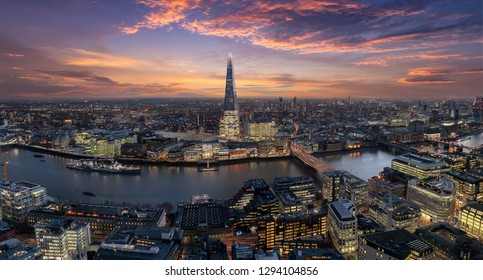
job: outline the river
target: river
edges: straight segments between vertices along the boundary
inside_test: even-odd
[[[297,161],[288,159],[238,163],[227,165],[221,165],[218,172],[198,172],[197,167],[185,166],[142,166],[141,175],[129,175],[94,173],[68,169],[64,166],[70,159],[52,155],[45,155],[44,161],[34,157],[34,152],[17,148],[10,148],[8,156],[9,160],[8,169],[9,179],[14,182],[24,180],[36,183],[46,187],[49,195],[53,197],[60,197],[75,201],[94,203],[101,203],[110,202],[157,206],[167,202],[173,205],[180,201],[189,199],[192,195],[206,193],[213,197],[226,199],[231,197],[243,186],[243,182],[251,178],[262,178],[271,183],[276,176],[299,176],[309,174]],[[355,174],[365,180],[370,177],[376,175],[386,166],[390,166],[391,159],[395,157],[385,150],[376,148],[354,152],[319,156],[320,159],[328,163],[337,169],[344,169]],[[86,191],[94,193],[96,197],[91,197],[81,194]]]

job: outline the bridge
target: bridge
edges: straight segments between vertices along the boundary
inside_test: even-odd
[[[396,151],[401,151],[405,153],[416,153],[420,152],[418,150],[405,145],[389,142],[383,141],[379,141],[379,144],[386,146],[390,148],[393,154],[396,154]]]
[[[468,150],[471,151],[478,149],[478,146],[469,146],[461,144],[458,143],[454,141],[442,140],[424,140],[427,142],[432,143],[443,144],[447,144],[454,147],[463,148]]]
[[[312,168],[318,172],[320,174],[336,170],[331,166],[327,164],[322,162],[317,158],[306,151],[296,143],[292,141],[291,146],[291,150],[292,156],[293,156],[298,159],[306,165]]]

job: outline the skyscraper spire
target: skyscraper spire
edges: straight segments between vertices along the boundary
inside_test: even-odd
[[[225,88],[224,109],[223,117],[220,121],[220,135],[228,139],[233,140],[238,140],[240,135],[240,127],[238,107],[235,84],[235,82],[232,53],[229,53],[228,56],[227,65],[226,84]]]
[[[224,105],[224,109],[225,111],[232,110],[238,110],[237,98],[236,93],[235,82],[232,53],[228,53],[227,68],[226,81],[225,94]]]

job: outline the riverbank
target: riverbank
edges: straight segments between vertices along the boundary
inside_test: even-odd
[[[23,144],[14,143],[6,145],[7,147],[11,147],[28,150],[30,151],[47,154],[73,159],[80,159],[89,158],[93,159],[98,158],[104,158],[102,157],[85,154],[78,154],[62,151],[54,150],[38,146],[34,146]],[[135,159],[117,158],[116,160],[121,163],[130,164],[142,165],[155,166],[197,166],[199,162],[183,162],[161,161],[154,161],[146,159]],[[248,158],[232,159],[217,161],[218,164],[222,165],[226,165],[242,163],[259,162],[269,161],[274,160],[280,160],[289,159],[293,157],[291,155],[282,156],[257,158]]]

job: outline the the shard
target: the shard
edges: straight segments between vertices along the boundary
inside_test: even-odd
[[[232,54],[230,52],[228,55],[227,67],[226,84],[225,89],[224,110],[222,119],[220,121],[220,125],[219,132],[220,136],[224,137],[230,140],[238,140],[240,135],[240,127],[238,107],[236,93],[234,73],[233,64]]]
[[[225,92],[224,107],[224,111],[231,111],[238,110],[238,106],[237,101],[235,83],[234,72],[232,59],[232,55],[230,52],[228,55],[227,67],[226,82]]]

